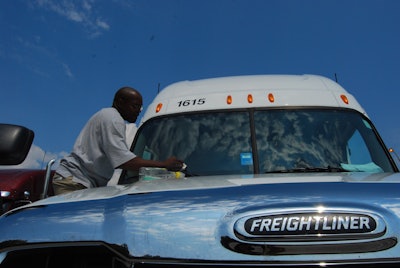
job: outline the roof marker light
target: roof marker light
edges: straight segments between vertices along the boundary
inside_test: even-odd
[[[253,102],[253,98],[251,94],[248,94],[247,99],[248,103],[252,103]]]
[[[346,95],[342,95],[340,96],[342,100],[345,104],[349,104],[349,101]]]
[[[156,107],[156,113],[160,112],[160,111],[162,108],[163,104],[161,103],[159,103]]]
[[[232,100],[233,102],[232,97],[233,96],[229,95],[228,94],[227,99],[226,101],[228,105],[232,104]]]
[[[400,158],[396,151],[392,148],[389,148],[389,152],[394,154],[395,155],[397,160],[400,162]]]
[[[268,96],[268,100],[272,103],[275,101],[274,96],[272,93],[269,93]]]

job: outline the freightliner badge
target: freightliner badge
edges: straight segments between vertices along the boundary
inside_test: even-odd
[[[356,239],[361,239],[367,237],[374,237],[382,235],[385,230],[385,225],[383,221],[379,216],[362,213],[331,212],[329,213],[299,213],[277,214],[265,214],[243,217],[236,221],[234,226],[235,232],[239,238],[247,240],[258,240],[260,241],[272,239],[279,237],[282,239],[301,237],[305,238],[310,237],[318,237],[324,239],[336,237]]]

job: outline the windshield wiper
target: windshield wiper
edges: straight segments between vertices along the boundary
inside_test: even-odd
[[[309,167],[299,168],[285,169],[279,170],[267,171],[264,173],[304,173],[323,172],[348,172],[348,171],[340,167],[333,167],[329,166],[327,167]]]
[[[197,174],[191,173],[190,170],[189,172],[187,168],[183,170],[180,171],[185,174],[185,177],[191,177],[200,176]]]

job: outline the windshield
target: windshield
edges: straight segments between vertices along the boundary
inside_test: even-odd
[[[172,155],[186,162],[188,175],[252,174],[276,172],[311,172],[332,171],[393,172],[393,167],[383,146],[369,121],[357,112],[349,110],[327,109],[280,109],[258,110],[253,109],[234,111],[218,111],[198,113],[191,113],[157,118],[147,121],[139,130],[133,146],[133,153],[145,159],[164,160]]]

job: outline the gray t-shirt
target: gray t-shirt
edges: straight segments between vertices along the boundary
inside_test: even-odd
[[[73,150],[70,154],[62,159],[56,172],[64,177],[73,176],[73,181],[80,183],[89,188],[95,187],[106,186],[113,174],[115,168],[128,161],[136,157],[129,149],[126,143],[125,131],[126,125],[124,120],[115,108],[104,108],[92,116],[86,124],[79,135],[74,145]]]

